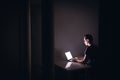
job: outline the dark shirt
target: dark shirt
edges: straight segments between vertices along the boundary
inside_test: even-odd
[[[96,64],[96,56],[98,52],[98,47],[94,44],[90,45],[92,46],[87,46],[85,51],[86,57],[83,63],[87,64],[92,65]]]

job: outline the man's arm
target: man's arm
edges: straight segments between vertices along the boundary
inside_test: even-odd
[[[82,60],[84,61],[86,58],[86,54],[85,54]]]
[[[75,61],[78,62],[83,62],[86,58],[86,53],[83,58],[81,58],[75,57]]]

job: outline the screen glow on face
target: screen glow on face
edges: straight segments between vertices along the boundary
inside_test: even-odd
[[[87,47],[88,43],[87,38],[86,40],[84,36],[84,43]]]

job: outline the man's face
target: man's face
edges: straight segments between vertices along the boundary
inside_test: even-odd
[[[84,36],[84,43],[87,47],[88,43],[88,42],[87,38],[86,40]]]

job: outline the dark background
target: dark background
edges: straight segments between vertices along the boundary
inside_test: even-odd
[[[45,0],[46,2],[41,3],[40,1],[36,0],[31,0],[31,66],[29,63],[28,42],[28,1],[26,0],[8,0],[4,1],[0,1],[0,20],[1,21],[0,28],[0,80],[6,80],[10,79],[15,80],[27,80],[30,78],[29,75],[31,73],[31,79],[36,80],[43,78],[40,76],[49,76],[45,79],[53,79],[50,77],[53,72],[51,74],[51,72],[54,68],[53,69],[53,64],[54,60],[53,59],[55,54],[53,54],[54,50],[54,39],[56,37],[53,30],[58,27],[56,27],[54,29],[53,25],[55,25],[50,23],[54,20],[54,15],[52,9],[52,7],[46,7],[53,5],[54,1],[50,1],[51,5],[43,5],[50,0]],[[104,80],[108,79],[112,80],[116,78],[117,78],[118,74],[115,72],[119,70],[117,60],[118,62],[119,56],[114,56],[119,54],[117,53],[119,52],[115,52],[115,47],[116,47],[113,43],[113,42],[115,38],[115,43],[116,45],[117,41],[115,34],[113,30],[118,23],[117,20],[118,15],[117,11],[119,10],[114,1],[101,0],[100,2],[99,0],[99,12],[100,13],[96,14],[100,16],[94,19],[99,19],[97,23],[95,20],[96,24],[91,25],[92,27],[97,25],[98,22],[98,24],[97,29],[96,27],[95,32],[98,29],[97,34],[93,33],[91,34],[95,35],[95,40],[97,44],[99,44],[100,49],[100,53],[98,55],[99,57],[98,78]],[[69,0],[69,4],[72,5],[71,3],[79,3],[79,1],[75,0],[73,1],[75,2]],[[94,0],[89,2],[88,4],[94,4]],[[81,37],[80,39],[82,39],[81,35],[85,33],[83,32],[80,36]],[[50,14],[46,11],[50,10]],[[41,16],[41,14],[47,15],[45,16]],[[31,68],[31,72],[29,70],[30,66]],[[63,6],[67,6],[65,3]],[[78,42],[79,38],[75,38],[77,39]],[[67,0],[66,1],[66,3],[68,3]],[[45,25],[41,25],[41,23],[43,24]],[[88,32],[90,31],[86,31],[84,32]],[[86,27],[87,29],[87,24]],[[89,29],[92,30],[94,29]]]

